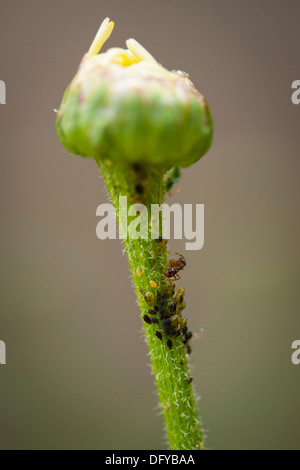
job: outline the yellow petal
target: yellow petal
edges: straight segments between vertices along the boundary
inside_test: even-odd
[[[135,40],[131,38],[126,41],[126,44],[128,48],[134,55],[136,57],[141,61],[145,61],[157,63],[157,62],[151,54],[139,43]]]
[[[114,22],[110,21],[109,17],[105,18],[100,27],[93,41],[87,54],[85,55],[88,57],[98,54],[101,48],[106,41],[107,41],[111,34],[114,27]]]

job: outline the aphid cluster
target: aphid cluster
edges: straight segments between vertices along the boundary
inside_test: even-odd
[[[171,338],[175,337],[182,336],[183,343],[186,347],[188,355],[191,351],[191,347],[188,343],[192,336],[192,332],[188,331],[187,322],[186,318],[182,317],[182,311],[185,307],[184,296],[185,291],[184,288],[180,288],[173,297],[168,299],[164,306],[164,312],[162,316],[162,326],[164,330],[165,335]]]
[[[144,314],[143,319],[149,325],[153,324],[161,326],[160,331],[156,330],[156,336],[159,340],[163,340],[162,329],[167,339],[167,347],[171,350],[173,346],[172,339],[181,336],[184,345],[186,349],[187,354],[191,354],[191,348],[189,343],[192,337],[192,333],[188,329],[186,319],[182,317],[182,312],[186,305],[184,301],[184,296],[185,292],[184,288],[179,288],[175,294],[175,281],[180,279],[179,272],[187,265],[184,257],[177,253],[179,259],[170,259],[163,274],[168,279],[164,284],[164,290],[155,294],[151,291],[145,292],[140,289],[145,301],[149,307],[147,314]],[[160,237],[156,240],[156,247],[155,251],[165,249],[167,241]],[[149,285],[156,289],[159,285],[154,281],[150,280]],[[154,270],[155,261],[153,257],[151,265]],[[154,256],[154,252],[150,253]]]
[[[192,333],[188,329],[186,319],[182,317],[182,311],[185,307],[184,296],[185,291],[184,288],[179,288],[174,296],[175,287],[173,283],[169,282],[166,286],[164,292],[160,293],[160,291],[155,298],[154,293],[141,291],[147,304],[151,307],[142,319],[148,324],[159,324],[159,318],[164,333],[167,338],[167,347],[171,350],[173,346],[172,339],[181,336],[183,343],[186,347],[186,352],[190,355],[191,349],[189,342],[192,337]],[[162,332],[157,330],[156,335],[158,339],[163,340]]]

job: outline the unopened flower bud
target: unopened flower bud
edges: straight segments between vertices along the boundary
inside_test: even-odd
[[[185,167],[195,162],[204,155],[211,145],[213,130],[212,117],[206,100],[196,89],[186,74],[180,71],[170,72],[163,67],[138,43],[133,38],[126,41],[127,49],[113,48],[104,53],[97,54],[111,33],[114,25],[107,17],[102,24],[88,52],[83,58],[76,75],[66,91],[57,116],[57,132],[62,143],[71,153],[98,159],[106,158],[116,162],[125,162],[147,166],[152,165],[159,166],[165,170],[177,166]]]

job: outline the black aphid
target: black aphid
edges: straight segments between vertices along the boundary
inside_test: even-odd
[[[148,309],[148,313],[151,315],[155,315],[158,313],[154,310],[150,309],[149,311]]]
[[[164,328],[168,328],[171,324],[171,320],[169,318],[165,318],[162,322],[163,329]]]
[[[136,185],[135,188],[136,193],[141,194],[145,193],[144,192],[144,188],[143,185],[139,183],[139,184]]]

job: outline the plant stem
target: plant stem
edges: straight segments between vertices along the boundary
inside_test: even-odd
[[[167,293],[166,302],[173,299],[172,284],[162,273],[166,270],[167,258],[166,242],[158,241],[151,239],[151,204],[163,204],[165,190],[163,182],[163,171],[143,170],[135,166],[118,165],[107,160],[96,161],[102,172],[111,198],[115,208],[118,221],[120,216],[119,196],[127,196],[128,205],[139,203],[144,204],[148,210],[148,239],[140,239],[135,240],[129,237],[123,239],[131,270],[142,318],[146,315],[150,316],[148,310],[154,307],[158,294]],[[160,322],[156,324],[148,324],[143,320],[145,334],[149,349],[152,366],[167,430],[171,450],[199,450],[204,448],[202,434],[193,391],[189,380],[190,376],[184,347],[181,336],[172,339],[172,350],[167,345],[168,338],[164,333],[158,313],[156,317]],[[148,291],[152,293],[155,299],[152,306],[146,302],[145,295]],[[162,341],[156,335],[156,331],[162,332]]]

